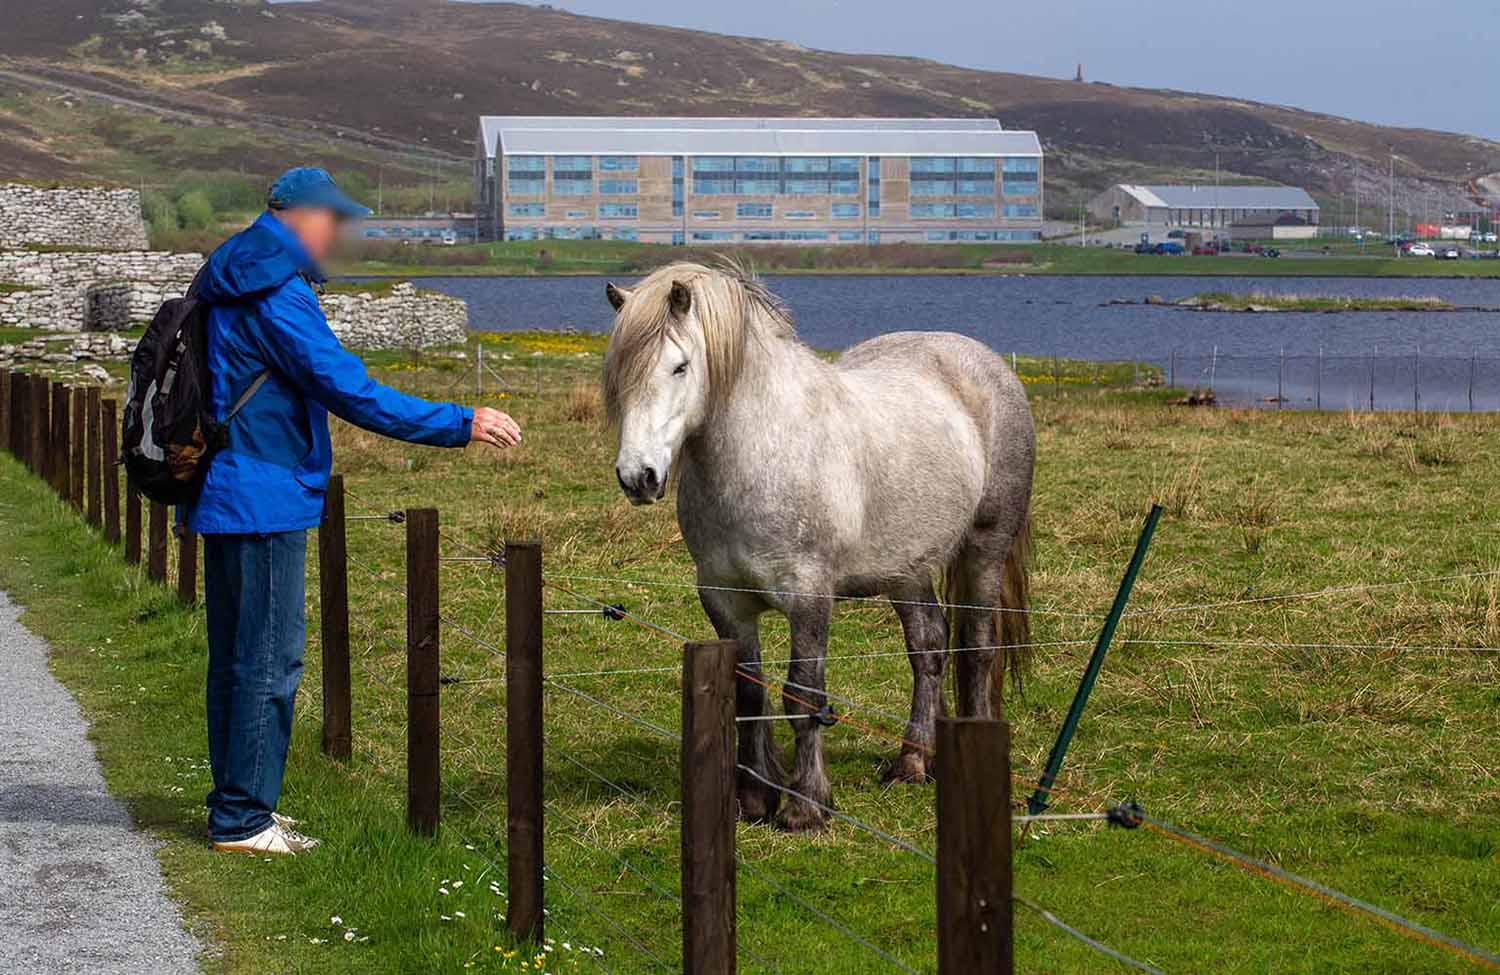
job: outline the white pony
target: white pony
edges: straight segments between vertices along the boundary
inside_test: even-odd
[[[959,714],[986,717],[998,706],[1005,661],[996,665],[996,649],[1028,643],[1026,557],[1035,446],[1033,423],[1023,386],[1000,356],[974,340],[952,333],[895,333],[856,345],[830,364],[796,338],[788,310],[751,274],[731,265],[715,268],[683,263],[662,268],[630,292],[609,284],[607,295],[618,314],[607,352],[604,380],[607,414],[620,433],[616,477],[632,503],[659,501],[676,477],[680,528],[696,565],[701,601],[718,635],[740,644],[737,712],[744,717],[763,714],[758,617],[773,608],[789,617],[792,653],[782,701],[796,733],[794,768],[785,787],[768,722],[741,724],[738,792],[742,817],[796,831],[822,828],[833,799],[822,756],[822,724],[808,717],[825,708],[824,661],[834,598],[888,595],[902,623],[914,676],[910,722],[887,780],[919,783],[927,778],[951,625],[943,603],[953,610]],[[944,603],[939,602],[934,579],[943,581]]]

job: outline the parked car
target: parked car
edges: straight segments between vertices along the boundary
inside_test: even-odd
[[[1269,258],[1278,258],[1282,255],[1279,249],[1273,247],[1264,249],[1263,256]]]
[[[1170,231],[1166,236],[1170,239],[1182,239],[1186,237],[1186,232],[1180,229],[1175,229]]]
[[[1436,253],[1434,249],[1431,245],[1424,242],[1417,242],[1404,249],[1404,253],[1416,257],[1435,257]]]
[[[1186,250],[1183,244],[1171,240],[1156,244],[1155,253],[1159,255],[1167,255],[1178,256],[1186,254]]]
[[[1135,245],[1134,252],[1139,255],[1148,255],[1158,253],[1156,245],[1144,241]]]
[[[1500,242],[1500,235],[1493,231],[1487,232],[1483,235],[1483,241],[1486,243],[1495,243]]]
[[[1462,255],[1461,251],[1456,247],[1450,246],[1444,246],[1437,250],[1435,257],[1440,260],[1457,260],[1461,259]]]

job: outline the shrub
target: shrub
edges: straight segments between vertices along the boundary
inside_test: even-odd
[[[145,193],[142,199],[143,215],[153,237],[177,230],[179,226],[179,216],[176,204],[170,197],[163,193],[153,190]]]
[[[215,209],[207,193],[200,190],[195,190],[183,195],[177,202],[177,208],[181,224],[184,228],[199,230],[209,227],[215,221]]]

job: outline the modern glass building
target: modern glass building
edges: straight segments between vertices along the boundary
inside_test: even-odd
[[[1022,242],[1040,240],[1043,214],[1043,155],[1035,132],[1005,130],[993,119],[755,119],[489,116],[480,118],[475,163],[481,234],[490,239],[619,239],[671,244],[757,243]]]

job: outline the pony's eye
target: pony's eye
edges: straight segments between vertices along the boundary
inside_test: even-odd
[[[688,362],[683,362],[673,369],[673,375],[677,376],[681,376],[686,374],[688,370]]]

